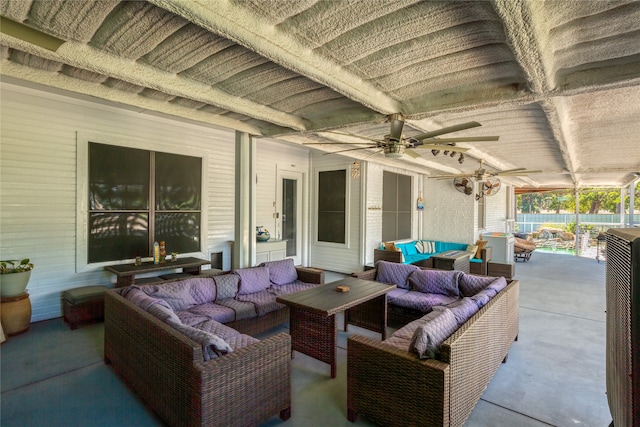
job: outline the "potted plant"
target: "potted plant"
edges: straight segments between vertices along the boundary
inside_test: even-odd
[[[34,267],[28,258],[20,260],[12,260],[0,261],[0,295],[3,297],[8,297],[20,295],[24,292],[30,279],[31,271]]]

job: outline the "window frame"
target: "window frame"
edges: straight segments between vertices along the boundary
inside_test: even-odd
[[[350,191],[351,175],[350,166],[333,166],[318,167],[314,169],[314,189],[315,199],[314,197],[315,213],[313,235],[313,240],[315,245],[337,248],[350,248],[350,204],[351,196]],[[344,243],[340,243],[324,241],[319,240],[318,236],[319,224],[319,207],[318,203],[320,174],[322,172],[330,172],[332,171],[344,171],[345,175],[345,209],[344,213],[345,217],[345,228]]]
[[[201,158],[201,199],[200,222],[200,251],[186,253],[185,255],[208,259],[206,252],[207,247],[208,223],[207,213],[208,209],[206,178],[208,157],[206,153],[189,148],[179,150],[172,146],[132,137],[121,137],[113,135],[98,134],[87,132],[76,132],[76,139],[76,269],[76,273],[100,269],[107,265],[129,262],[134,262],[132,258],[90,263],[88,262],[89,204],[89,143],[93,142],[108,145],[145,150],[152,152],[161,152],[170,154],[190,156]]]

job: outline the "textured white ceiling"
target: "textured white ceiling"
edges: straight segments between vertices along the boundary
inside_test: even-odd
[[[442,137],[500,136],[500,141],[457,143],[470,149],[462,166],[457,158],[422,150],[419,158],[390,159],[369,149],[347,152],[352,157],[387,163],[428,174],[471,172],[479,164],[469,157],[483,159],[490,170],[521,168],[544,171],[510,181],[523,187],[625,186],[640,172],[640,1],[560,0],[431,1],[239,0],[62,1],[0,0],[0,15],[66,41],[54,52],[4,33],[0,34],[2,76],[13,81],[39,84],[159,113],[235,129],[292,143],[328,142],[313,148],[332,152],[351,147],[330,142],[354,140],[318,131],[335,130],[366,138],[380,139],[389,133],[388,114],[401,113],[408,119],[407,136],[471,121],[479,122],[483,126],[452,133]]]

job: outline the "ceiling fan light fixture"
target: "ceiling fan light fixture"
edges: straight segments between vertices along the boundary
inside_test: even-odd
[[[385,157],[392,158],[402,158],[404,154],[405,149],[404,145],[400,144],[392,144],[385,147],[384,148],[384,153]]]

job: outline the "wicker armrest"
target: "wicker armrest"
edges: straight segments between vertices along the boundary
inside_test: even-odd
[[[291,406],[291,336],[283,332],[221,357],[197,364],[201,372],[201,381],[204,386],[202,391],[201,402],[203,413],[201,426],[215,425],[223,426],[238,425],[256,425]]]
[[[421,360],[415,355],[386,344],[361,336],[355,335],[348,338],[347,364],[347,404],[349,417],[353,422],[358,413],[362,413],[375,422],[384,425],[442,425],[448,411],[449,379],[449,365],[435,360]]]
[[[351,274],[351,277],[354,277],[363,280],[371,280],[371,281],[375,280],[377,269],[371,269],[366,271],[360,272],[355,272]]]
[[[325,274],[324,270],[315,268],[307,267],[296,267],[297,272],[298,276],[298,280],[307,283],[320,284],[324,284],[325,278]]]
[[[390,251],[378,249],[374,249],[374,263],[380,260],[388,261],[391,262],[402,263],[402,252],[398,251]]]

